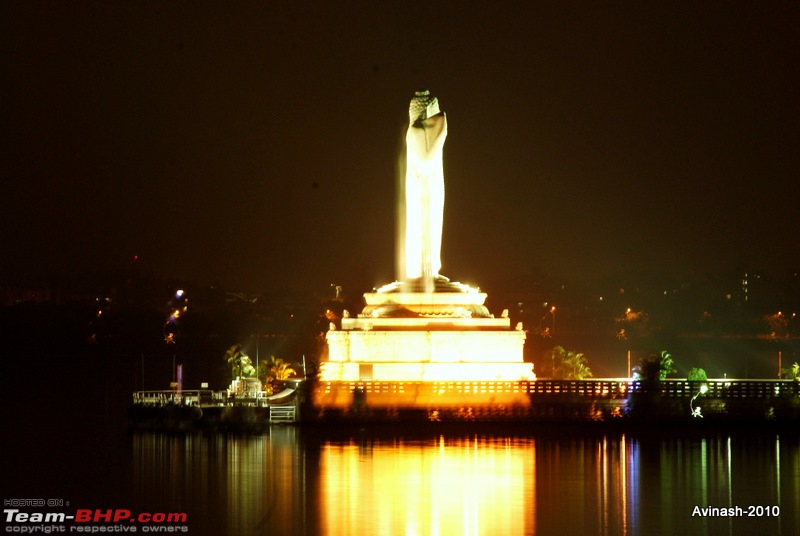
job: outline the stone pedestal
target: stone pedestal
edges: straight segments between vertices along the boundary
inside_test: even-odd
[[[327,381],[514,381],[535,379],[532,364],[523,361],[523,347],[526,335],[522,329],[511,329],[509,318],[496,318],[483,306],[486,295],[463,285],[447,282],[445,291],[431,293],[409,292],[406,284],[389,285],[377,292],[364,294],[367,305],[357,318],[342,318],[341,330],[331,330],[326,334],[330,355],[323,367],[322,380]]]

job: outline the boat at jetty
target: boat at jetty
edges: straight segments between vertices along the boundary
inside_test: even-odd
[[[300,417],[298,392],[303,381],[297,380],[287,380],[283,391],[269,396],[266,391],[248,392],[237,394],[231,390],[215,391],[209,389],[187,390],[161,390],[139,391],[133,393],[133,402],[129,409],[129,422],[132,429],[140,431],[186,431],[200,429],[218,431],[260,430],[274,424],[296,423]]]

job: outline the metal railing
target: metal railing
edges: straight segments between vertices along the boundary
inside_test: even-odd
[[[159,390],[137,391],[133,393],[133,404],[160,406],[171,404],[194,405],[245,405],[263,407],[270,405],[270,396],[266,391],[238,394],[225,391],[215,391],[204,389],[197,390]]]
[[[294,405],[274,405],[269,407],[269,419],[271,423],[291,423],[296,421],[296,409]]]
[[[409,382],[395,381],[342,381],[322,382],[320,386],[323,393],[328,394],[335,392],[358,392],[368,395],[399,395],[416,393],[457,394],[461,395],[484,394],[519,393],[533,395],[576,395],[589,398],[620,398],[632,393],[642,392],[649,387],[640,380],[624,379],[501,381],[432,381],[428,382],[414,381]],[[707,388],[705,398],[789,398],[800,395],[800,383],[789,380],[736,380],[732,379],[699,381],[691,381],[679,379],[667,379],[660,382],[657,387],[662,397],[671,398],[690,398],[695,396],[704,384]]]
[[[219,394],[209,390],[152,390],[148,391],[138,391],[133,393],[133,403],[138,404],[158,406],[170,404],[195,405],[199,405],[212,404],[217,401],[221,402],[221,398],[216,396]]]

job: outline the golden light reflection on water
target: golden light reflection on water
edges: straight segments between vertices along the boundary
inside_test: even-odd
[[[193,434],[187,435],[140,434],[132,437],[134,500],[129,506],[140,511],[188,512],[192,534],[396,534],[421,535],[478,534],[571,534],[626,535],[674,533],[699,534],[796,534],[800,524],[800,442],[798,437],[712,435],[683,438],[660,435],[539,434],[535,436],[469,435],[415,435],[413,431],[398,429],[397,436],[372,437],[367,429],[332,439],[324,433],[307,433],[295,427],[276,427],[264,435]],[[694,508],[725,508],[739,505],[781,506],[780,517],[763,518],[706,517],[693,515]]]
[[[331,534],[371,533],[378,534],[527,534],[535,532],[535,440],[513,441],[509,439],[464,438],[450,439],[440,437],[434,441],[420,442],[399,441],[385,444],[324,444],[321,455],[321,489],[325,530]]]

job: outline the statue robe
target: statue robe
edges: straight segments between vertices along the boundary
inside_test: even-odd
[[[407,157],[405,183],[405,267],[407,279],[423,278],[432,279],[439,275],[441,267],[441,251],[444,199],[443,147],[447,132],[446,114],[441,113],[410,124],[406,136]]]

